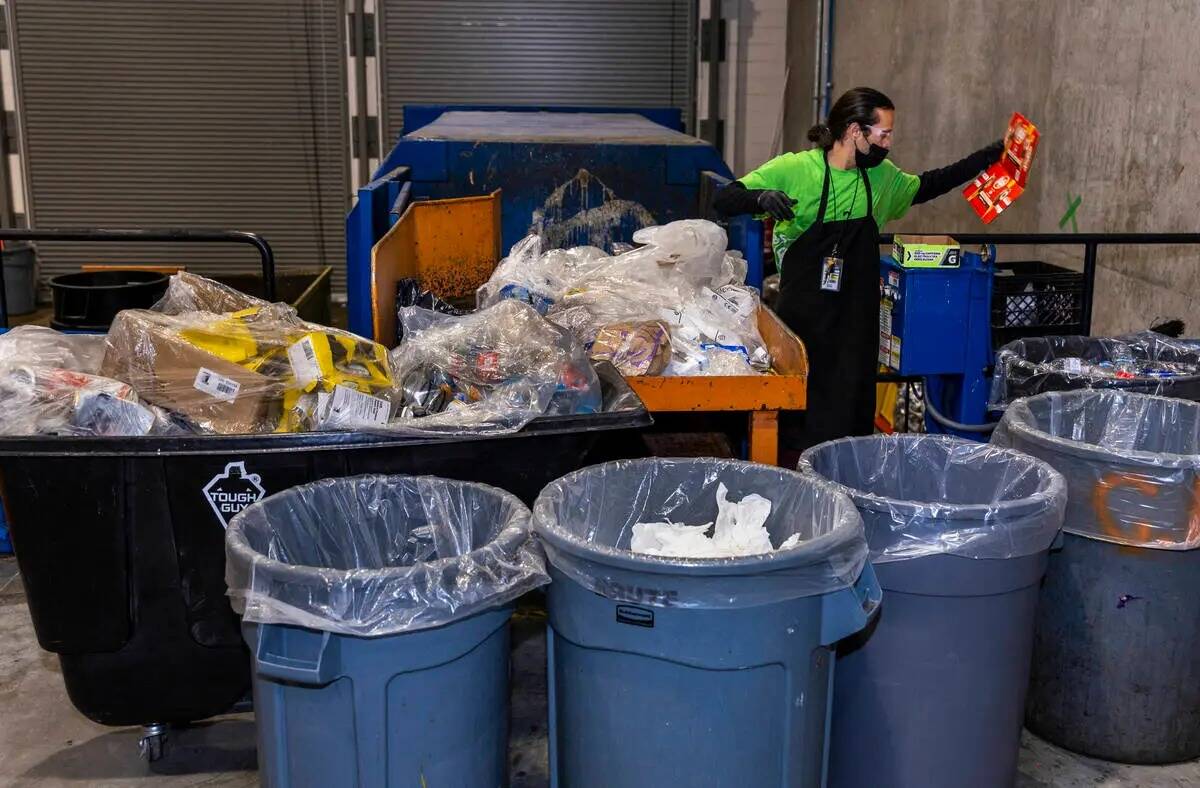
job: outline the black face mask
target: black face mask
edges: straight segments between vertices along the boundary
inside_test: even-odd
[[[875,167],[882,163],[888,155],[889,150],[873,143],[869,143],[869,150],[866,154],[855,148],[855,162],[857,167],[863,169],[870,169]]]

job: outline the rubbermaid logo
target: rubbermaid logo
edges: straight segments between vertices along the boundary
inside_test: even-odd
[[[217,475],[203,488],[203,492],[224,528],[228,528],[229,520],[247,506],[260,500],[267,493],[261,485],[261,477],[256,474],[247,474],[244,461],[227,463],[223,473]]]

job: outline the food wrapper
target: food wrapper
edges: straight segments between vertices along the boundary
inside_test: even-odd
[[[1013,113],[1004,141],[1004,148],[1000,161],[993,164],[964,189],[963,195],[984,224],[989,224],[1022,194],[1027,184],[1029,170],[1037,147],[1039,136],[1037,128],[1020,113]]]
[[[609,361],[623,376],[660,375],[670,362],[671,354],[670,334],[667,325],[661,321],[617,323],[606,326],[599,331],[590,351],[590,357],[595,361]]]

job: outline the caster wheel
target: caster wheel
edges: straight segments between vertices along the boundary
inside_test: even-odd
[[[138,744],[141,756],[148,762],[156,762],[165,756],[167,749],[166,725],[151,725],[144,728],[143,735]]]

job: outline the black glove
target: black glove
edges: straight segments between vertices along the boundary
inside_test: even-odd
[[[795,218],[792,206],[796,205],[797,201],[789,197],[785,192],[774,190],[762,190],[757,197],[758,207],[777,221],[787,221]]]
[[[921,204],[942,195],[959,186],[975,178],[980,172],[999,160],[1003,151],[1003,139],[997,141],[946,167],[927,171],[920,174],[920,184],[912,202],[913,205]]]

